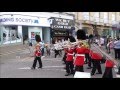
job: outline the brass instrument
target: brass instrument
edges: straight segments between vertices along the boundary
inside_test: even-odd
[[[79,45],[82,44],[82,46],[87,47],[85,48],[89,48],[88,43],[87,44],[86,40],[80,40],[75,42],[71,42],[68,40],[66,41],[62,41],[64,42],[54,44],[53,47],[53,51],[55,49],[59,50],[63,50],[65,48],[74,47]]]

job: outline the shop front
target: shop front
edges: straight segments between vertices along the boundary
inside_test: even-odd
[[[43,36],[46,35],[44,36],[49,36],[49,38],[45,40],[46,42],[49,41],[50,41],[50,28],[50,24],[47,18],[41,18],[28,16],[18,15],[2,15],[0,18],[0,43],[1,47],[3,45],[8,45],[12,44],[23,43],[24,40],[28,40],[32,42],[33,43],[35,43],[35,35],[40,35],[41,38],[44,42],[44,40]],[[45,30],[47,31],[44,31]]]
[[[51,21],[50,25],[51,23],[51,38],[57,41],[60,40],[62,40],[68,37],[70,33],[73,34],[74,25],[74,21],[69,19],[65,19],[61,18],[51,17],[49,20]]]

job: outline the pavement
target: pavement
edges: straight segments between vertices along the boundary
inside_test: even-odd
[[[44,55],[46,56],[43,58],[42,59],[43,67],[44,68],[40,69],[31,70],[31,67],[33,63],[34,57],[31,57],[30,55],[23,58],[18,57],[14,57],[14,55],[12,59],[5,60],[3,59],[0,60],[0,78],[74,78],[73,75],[67,76],[65,76],[66,71],[65,71],[64,67],[66,66],[63,64],[62,57],[58,56],[57,58],[54,58],[54,52],[52,52],[51,56]],[[85,64],[84,67],[84,71],[90,73],[91,71],[91,69],[87,69],[87,64]],[[95,75],[90,78],[102,78],[102,75],[96,74]],[[118,78],[120,77],[116,77],[116,71],[118,70],[114,68],[113,71],[113,76],[114,78]],[[105,64],[101,64],[102,70],[104,74],[105,67],[104,66],[104,65]],[[27,49],[26,49],[23,51],[18,53],[23,53],[27,52]]]

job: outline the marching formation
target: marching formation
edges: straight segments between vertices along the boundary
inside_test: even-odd
[[[66,69],[66,73],[65,76],[74,75],[76,71],[80,72],[84,72],[84,65],[87,64],[88,64],[88,68],[86,69],[92,69],[91,71],[91,75],[95,75],[96,69],[98,72],[96,74],[101,74],[103,73],[101,68],[101,62],[104,62],[105,64],[105,69],[106,67],[104,74],[103,74],[103,78],[113,78],[112,71],[113,66],[114,68],[115,63],[114,61],[107,58],[104,58],[103,60],[103,53],[98,53],[95,49],[94,51],[91,47],[92,39],[92,35],[89,39],[89,40],[86,39],[86,35],[84,31],[82,30],[78,30],[77,33],[77,42],[74,38],[73,40],[74,37],[70,36],[73,38],[69,38],[69,40],[63,42],[63,44],[59,43],[60,44],[54,44],[55,57],[56,59],[56,56],[60,54],[61,55],[60,53],[63,49],[65,53],[64,54],[63,60],[66,66],[65,69]],[[39,68],[42,68],[42,63],[41,58],[42,52],[41,54],[40,46],[39,41],[40,43],[40,37],[36,35],[36,41],[37,43],[35,47],[36,47],[35,50],[35,58],[33,64],[32,69],[35,69],[37,61],[38,59],[39,64]]]

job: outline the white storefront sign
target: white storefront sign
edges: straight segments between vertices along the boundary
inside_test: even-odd
[[[0,16],[0,24],[3,25],[21,25],[34,26],[41,26],[50,27],[50,24],[47,18],[41,18],[29,16],[17,15],[12,15],[14,16],[8,15],[2,15],[4,16]]]

